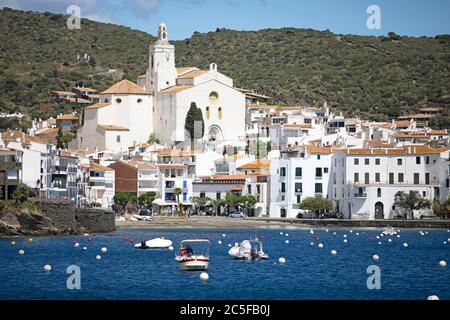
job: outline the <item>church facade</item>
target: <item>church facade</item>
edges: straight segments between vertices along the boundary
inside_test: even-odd
[[[202,141],[217,143],[225,142],[231,144],[238,141],[244,141],[245,135],[245,95],[234,88],[232,79],[220,73],[216,64],[212,63],[207,70],[202,70],[195,67],[183,67],[177,68],[175,64],[175,48],[168,40],[167,26],[160,24],[158,32],[158,40],[149,48],[149,66],[146,74],[137,78],[137,84],[127,80],[123,80],[100,94],[100,103],[84,108],[83,125],[79,130],[77,140],[71,144],[71,148],[84,150],[88,149],[109,150],[116,152],[125,152],[129,147],[146,142],[153,133],[158,137],[161,143],[169,147],[181,142],[186,142],[185,119],[192,103],[202,110],[205,127]]]
[[[154,131],[163,144],[171,145],[175,142],[183,142],[185,138],[185,119],[192,102],[195,102],[197,107],[201,109],[205,125],[203,140],[210,142],[219,142],[223,141],[232,142],[245,138],[245,95],[234,88],[232,79],[220,73],[216,64],[212,63],[207,70],[201,70],[195,67],[182,67],[176,68],[175,61],[175,47],[169,43],[166,24],[160,24],[158,32],[158,40],[150,46],[149,55],[149,67],[145,76],[141,76],[137,83],[154,96]]]

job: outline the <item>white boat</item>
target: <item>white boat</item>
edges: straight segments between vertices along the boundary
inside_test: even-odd
[[[166,249],[172,246],[172,241],[164,238],[165,237],[159,237],[161,238],[156,238],[151,240],[145,241],[140,242],[142,243],[135,244],[135,248],[140,249]]]
[[[261,241],[256,239],[254,240],[245,240],[240,244],[236,243],[234,247],[229,250],[228,254],[235,259],[240,260],[266,260],[270,258],[263,250],[263,246]]]
[[[392,227],[388,227],[384,229],[382,233],[385,235],[396,235],[397,233],[397,231]]]
[[[180,246],[180,250],[175,259],[178,262],[180,271],[205,271],[208,269],[210,258],[209,259],[210,240],[196,239],[194,240],[185,240],[181,241]],[[192,246],[195,246],[195,250],[194,250]]]

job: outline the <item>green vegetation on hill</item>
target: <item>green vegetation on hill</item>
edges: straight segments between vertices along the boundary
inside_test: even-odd
[[[420,107],[436,106],[445,108],[444,116],[437,119],[435,126],[450,128],[450,35],[417,38],[405,37],[390,33],[384,37],[337,35],[330,32],[305,29],[284,28],[244,32],[222,29],[204,34],[196,32],[191,38],[183,41],[173,41],[177,51],[177,65],[207,68],[211,62],[217,63],[221,72],[235,79],[235,85],[251,89],[272,96],[275,103],[321,106],[325,99],[330,107],[351,116],[357,116],[379,120],[386,120],[404,113],[416,112]],[[67,106],[43,109],[38,107],[41,102],[52,101],[49,92],[56,89],[66,89],[79,82],[102,90],[123,77],[135,81],[138,75],[145,73],[148,61],[148,45],[155,39],[146,33],[115,25],[82,20],[81,30],[69,30],[66,26],[66,16],[47,13],[25,12],[3,9],[0,15],[0,111],[23,110],[34,116],[47,116],[67,110]],[[95,67],[85,62],[77,62],[77,54],[88,52],[95,60]],[[117,73],[107,73],[108,69],[118,69]]]

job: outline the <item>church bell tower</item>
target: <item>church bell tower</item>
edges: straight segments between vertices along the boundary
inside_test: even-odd
[[[154,95],[158,92],[165,89],[176,85],[176,81],[178,74],[175,65],[175,47],[169,43],[167,28],[165,24],[161,23],[158,28],[158,39],[154,44],[150,45],[149,54],[149,68],[147,72],[147,91]]]

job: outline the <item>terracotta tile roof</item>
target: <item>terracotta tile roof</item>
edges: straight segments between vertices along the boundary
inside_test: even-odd
[[[107,131],[129,131],[129,129],[124,127],[112,125],[99,125],[97,126]]]
[[[402,120],[405,119],[428,119],[434,117],[433,115],[419,114],[415,114],[411,115],[407,115],[398,117],[398,119]]]
[[[382,147],[387,148],[394,147],[394,145],[381,141],[371,140],[367,141],[366,142],[369,147]]]
[[[34,136],[29,135],[19,131],[7,131],[2,133],[2,136],[3,140],[10,142],[16,142],[19,138],[21,143],[28,143],[33,142],[43,144],[48,144],[48,141],[44,139]]]
[[[243,190],[243,186],[235,186],[231,188],[231,191],[242,191]]]
[[[448,132],[444,130],[432,130],[427,133],[430,135],[448,135]]]
[[[54,93],[58,95],[71,96],[76,96],[76,94],[72,92],[68,91],[52,91],[52,93]]]
[[[209,71],[205,70],[194,70],[180,76],[179,75],[179,79],[191,79],[202,75],[207,73]]]
[[[58,132],[58,128],[46,128],[48,129],[44,129],[40,131],[38,131],[37,130],[36,135],[46,135],[57,134]]]
[[[187,73],[197,69],[198,68],[192,67],[177,67],[176,69],[179,76]]]
[[[310,129],[312,128],[311,124],[286,124],[282,126],[286,128],[301,129]]]
[[[65,114],[63,115],[59,116],[58,115],[57,120],[79,120],[79,117],[76,116],[72,114]]]
[[[210,178],[214,181],[227,181],[242,180],[246,180],[248,177],[244,175],[216,175],[218,176],[213,176]]]
[[[129,167],[135,170],[152,170],[156,168],[157,167],[153,166],[152,165],[147,163],[129,160],[129,161],[124,160],[120,160],[115,163],[112,164],[108,167],[113,168],[114,165],[118,163]]]
[[[330,147],[322,147],[311,145],[307,145],[309,146],[306,146],[307,151],[312,154],[331,154],[332,152],[332,148]]]
[[[181,157],[194,156],[199,154],[200,152],[201,151],[193,150],[186,150],[188,151],[180,150],[170,149],[166,149],[161,151],[158,153],[158,156],[162,156]]]
[[[349,155],[407,155],[428,154],[439,154],[447,151],[450,149],[445,147],[441,148],[434,149],[427,146],[406,146],[402,148],[391,148],[369,149],[341,149],[337,150],[345,153]]]
[[[398,133],[394,135],[395,138],[400,139],[428,139],[428,137],[427,135],[423,133],[419,134],[412,134],[402,133]]]
[[[134,83],[130,81],[125,79],[115,84],[111,87],[102,93],[105,94],[148,94],[143,88]]]
[[[404,120],[402,121],[395,121],[394,124],[398,127],[409,127],[411,125],[410,121]]]
[[[160,93],[176,93],[192,88],[192,86],[188,85],[175,85],[177,86],[173,86],[160,91]]]
[[[85,108],[86,109],[100,109],[108,106],[112,104],[110,103],[99,103],[92,105]]]
[[[239,167],[237,169],[243,170],[260,169],[266,169],[270,168],[270,165],[271,161],[266,159],[259,159]]]
[[[82,91],[97,92],[97,90],[89,87],[73,87],[73,90]]]
[[[95,162],[91,162],[90,165],[90,171],[115,171],[114,169],[107,167],[101,165]]]

